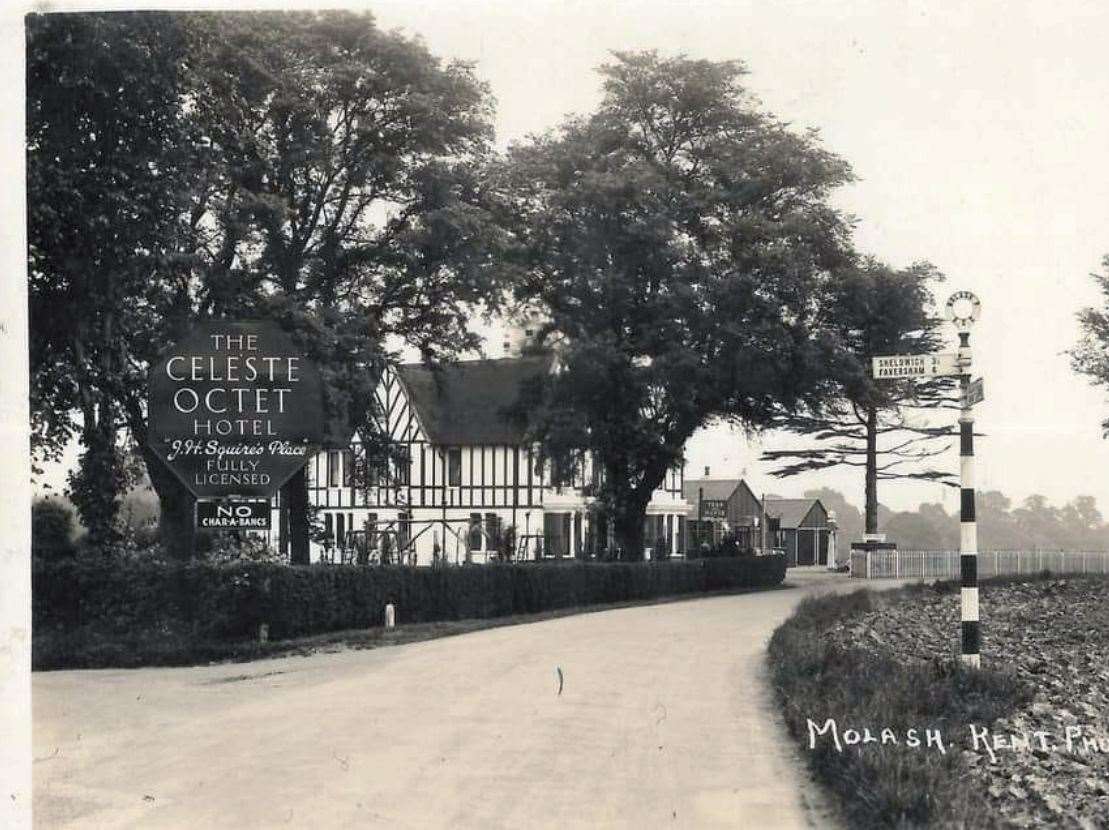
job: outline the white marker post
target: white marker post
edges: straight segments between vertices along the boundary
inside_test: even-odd
[[[960,553],[961,575],[961,659],[965,665],[979,669],[981,642],[979,604],[973,434],[973,403],[970,379],[971,353],[969,339],[971,327],[980,315],[980,302],[972,292],[960,291],[951,296],[946,305],[946,316],[956,327],[959,337],[958,364],[960,372],[961,406],[959,421],[960,429]]]

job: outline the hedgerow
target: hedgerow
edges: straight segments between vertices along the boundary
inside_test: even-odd
[[[206,644],[256,638],[263,623],[272,641],[336,631],[382,626],[385,604],[394,603],[398,624],[481,619],[721,590],[771,587],[782,582],[786,571],[784,556],[624,563],[561,562],[431,568],[337,565],[290,566],[265,562],[217,563],[175,563],[103,558],[35,561],[32,570],[33,623],[37,643],[52,633],[77,644],[166,637]],[[79,654],[64,654],[36,664],[39,668],[86,664]]]

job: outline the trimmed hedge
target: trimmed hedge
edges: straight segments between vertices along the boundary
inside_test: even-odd
[[[534,613],[557,609],[731,589],[772,587],[782,582],[787,567],[783,555],[740,559],[674,560],[644,563],[543,563],[426,568],[396,566],[366,567],[336,565],[291,566],[262,563],[223,565],[204,563],[173,564],[135,561],[34,561],[32,572],[33,623],[37,632],[94,630],[102,636],[132,636],[139,632],[184,635],[198,641],[223,641],[256,637],[260,623],[268,623],[271,639],[285,639],[334,631],[382,626],[385,603],[395,603],[398,623],[436,622]]]

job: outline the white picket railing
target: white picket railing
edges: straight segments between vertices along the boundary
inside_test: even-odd
[[[851,557],[851,577],[872,579],[895,578],[906,579],[958,579],[960,575],[960,551],[932,551],[890,550],[886,551],[853,551]],[[978,578],[1005,575],[1037,574],[1045,570],[1058,574],[1109,573],[1109,551],[987,551],[978,553]]]

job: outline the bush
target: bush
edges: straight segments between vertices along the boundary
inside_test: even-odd
[[[74,516],[65,505],[47,498],[39,498],[32,503],[32,554],[49,560],[72,557],[75,551],[73,539],[74,529]]]
[[[395,603],[398,623],[419,623],[493,617],[718,590],[773,587],[785,578],[784,556],[745,559],[635,563],[594,563],[575,561],[554,565],[542,563],[423,568],[388,566],[369,568],[350,565],[287,566],[267,562],[189,563],[113,559],[35,560],[32,573],[32,610],[36,634],[95,636],[108,640],[146,635],[191,639],[198,642],[225,641],[255,637],[260,623],[268,623],[270,639],[278,640],[348,629],[360,629],[383,625],[384,604]]]
[[[756,554],[751,548],[740,545],[734,537],[725,537],[718,543],[710,547],[701,548],[696,546],[692,547],[687,555],[690,559],[698,559],[752,557]]]

